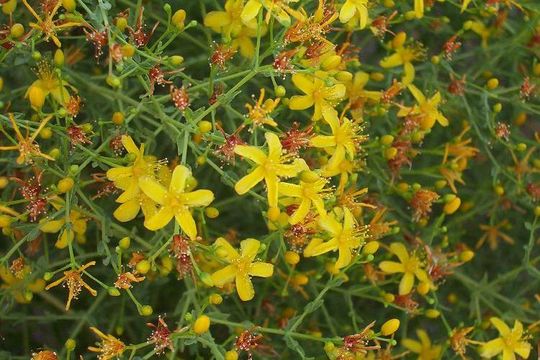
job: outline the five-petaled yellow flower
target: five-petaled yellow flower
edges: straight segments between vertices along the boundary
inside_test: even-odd
[[[214,200],[214,194],[209,190],[203,189],[190,192],[186,192],[186,183],[192,172],[186,167],[182,165],[178,165],[174,170],[171,179],[170,184],[168,189],[156,180],[150,176],[144,177],[139,180],[139,185],[142,191],[151,199],[161,206],[159,210],[151,216],[145,219],[144,226],[151,230],[156,230],[165,227],[174,217],[181,228],[192,240],[195,240],[197,235],[197,229],[195,221],[189,208],[207,206]]]
[[[418,337],[420,341],[413,340],[407,338],[402,340],[403,346],[412,352],[417,354],[417,360],[436,360],[440,359],[442,352],[442,345],[433,345],[427,333],[422,329],[417,329],[416,332]]]
[[[353,122],[345,118],[340,121],[337,117],[329,116],[326,119],[331,128],[332,135],[317,135],[311,139],[311,146],[326,149],[332,148],[334,149],[331,157],[326,166],[329,169],[333,169],[339,166],[345,158],[346,153],[352,161],[354,160],[357,144],[366,139],[365,136],[358,134],[360,127]]]
[[[290,109],[295,110],[303,110],[314,106],[314,113],[312,119],[316,121],[324,117],[326,119],[331,114],[337,114],[334,108],[334,106],[345,97],[346,91],[345,85],[340,83],[336,84],[327,84],[326,80],[330,80],[321,74],[311,75],[297,73],[292,76],[292,80],[295,86],[302,91],[306,95],[296,95],[291,97],[289,105]]]
[[[327,183],[327,180],[308,170],[305,174],[303,173],[301,177],[300,184],[282,183],[279,184],[279,191],[280,195],[301,199],[298,207],[289,218],[289,223],[293,225],[302,221],[308,214],[313,205],[321,217],[326,215],[323,196],[326,190],[325,187]]]
[[[292,163],[286,163],[291,158],[282,154],[282,146],[278,136],[266,131],[265,136],[267,142],[268,154],[265,154],[262,150],[255,146],[239,145],[235,146],[234,151],[235,153],[252,161],[257,165],[250,173],[239,180],[235,185],[236,192],[241,195],[246,193],[260,182],[264,180],[267,188],[268,203],[271,208],[276,208],[278,204],[278,185],[280,181],[280,177],[294,177],[301,171],[307,168],[304,161],[296,158]]]
[[[155,203],[140,190],[139,183],[139,179],[149,176],[153,176],[156,170],[160,167],[153,157],[144,155],[145,144],[141,144],[140,148],[138,148],[131,137],[127,135],[123,135],[120,140],[130,156],[134,159],[130,166],[113,168],[107,171],[107,175],[108,179],[114,182],[115,186],[124,191],[115,201],[121,204],[113,214],[116,219],[122,222],[126,222],[135,218],[141,209],[146,217],[155,213]]]
[[[360,247],[364,244],[367,233],[367,228],[358,226],[351,211],[347,208],[343,206],[343,222],[341,223],[335,219],[333,215],[329,215],[319,218],[319,224],[321,228],[330,234],[331,239],[325,242],[319,238],[314,238],[304,250],[304,256],[308,257],[317,256],[332,251],[339,251],[338,259],[335,265],[335,269],[340,269],[349,265],[352,261],[355,254],[359,251]]]
[[[441,101],[441,96],[440,92],[436,92],[431,98],[427,99],[418,88],[411,84],[407,87],[416,100],[418,104],[412,107],[402,107],[397,115],[401,117],[408,116],[418,116],[420,120],[420,127],[424,130],[431,129],[436,122],[437,122],[444,127],[448,126],[449,122],[447,118],[437,109]]]
[[[390,251],[396,256],[397,256],[400,262],[388,261],[382,261],[379,265],[382,271],[388,274],[404,273],[399,285],[399,295],[405,295],[410,293],[414,285],[415,277],[421,282],[424,283],[431,284],[426,271],[422,268],[423,264],[419,258],[413,254],[409,254],[405,246],[400,243],[392,243],[390,246]]]
[[[273,265],[269,263],[254,261],[260,247],[260,242],[255,239],[249,239],[243,240],[240,244],[240,253],[235,249],[223,238],[218,238],[215,243],[217,247],[217,254],[229,264],[223,268],[213,273],[211,277],[215,286],[221,287],[235,280],[237,293],[242,301],[250,301],[254,296],[255,292],[251,280],[251,276],[262,277],[270,277],[273,273]]]
[[[406,46],[404,45],[405,37],[402,37],[400,41],[394,47],[395,52],[391,55],[384,58],[380,61],[379,65],[384,68],[392,68],[404,65],[403,66],[404,70],[404,74],[401,81],[405,86],[412,83],[415,77],[415,69],[412,61],[420,59],[424,57],[425,53],[424,49],[420,46],[415,44]]]
[[[526,359],[530,356],[531,347],[530,343],[524,341],[523,326],[521,322],[517,320],[515,320],[513,328],[511,329],[499,318],[491,316],[490,321],[498,331],[500,336],[497,338],[483,344],[480,348],[480,355],[485,358],[491,358],[501,353],[502,353],[502,360],[515,360],[516,358],[515,354],[519,355],[522,359]]]

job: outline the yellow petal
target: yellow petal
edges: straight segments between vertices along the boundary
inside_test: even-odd
[[[214,195],[212,191],[204,189],[196,190],[192,192],[182,194],[182,199],[185,205],[192,207],[203,206],[208,206],[214,199]]]
[[[235,265],[228,265],[222,269],[215,272],[211,275],[212,280],[215,286],[220,287],[221,287],[226,284],[231,282],[235,279],[237,270]]]
[[[282,182],[280,182],[278,187],[280,195],[294,197],[301,197],[303,193],[302,187],[299,185]]]
[[[254,276],[267,278],[272,276],[274,267],[273,265],[269,263],[259,262],[255,262],[253,263],[252,263],[249,271],[249,275]]]
[[[139,199],[132,199],[122,204],[114,211],[113,215],[118,221],[123,222],[127,222],[135,218],[139,212],[140,208],[140,204]]]
[[[324,94],[325,99],[335,101],[340,100],[344,98],[346,93],[346,89],[345,85],[340,83],[326,88],[325,87]]]
[[[379,265],[380,269],[387,274],[400,273],[405,271],[403,264],[397,262],[391,261],[382,261]]]
[[[405,295],[410,293],[414,285],[414,275],[411,273],[405,272],[400,282],[399,287],[399,295]]]
[[[309,95],[295,95],[290,98],[289,104],[289,108],[292,110],[303,110],[312,107],[314,103],[313,98]]]
[[[416,333],[424,349],[425,348],[430,348],[431,346],[431,341],[426,331],[422,329],[418,329],[417,328]]]
[[[256,163],[256,164],[260,164],[264,162],[265,161],[267,157],[265,153],[261,150],[254,146],[238,145],[234,147],[234,152],[239,155],[248,159]]]
[[[54,233],[58,232],[62,228],[65,223],[64,219],[60,220],[53,220],[47,221],[47,220],[40,224],[40,227],[39,227],[42,232],[49,233]]]
[[[186,167],[182,165],[177,165],[172,174],[169,187],[170,191],[179,194],[184,192],[185,186],[187,180],[191,174],[191,171]],[[154,199],[153,200],[159,203],[160,202]]]
[[[139,186],[139,182],[134,178],[129,178],[131,179],[126,179],[126,183],[127,187],[126,187],[124,192],[118,197],[116,201],[118,202],[123,203],[132,199],[138,197],[138,196],[140,192]]]
[[[399,243],[395,242],[390,245],[390,249],[392,253],[396,255],[403,264],[405,262],[409,259],[409,255],[405,246],[401,243]]]
[[[264,179],[264,169],[261,167],[257,167],[250,173],[239,180],[235,185],[235,191],[241,195],[246,193],[261,181]]]
[[[311,250],[311,256],[318,256],[326,253],[332,251],[334,251],[338,249],[338,244],[337,240],[334,238],[326,242],[323,242],[315,247]]]
[[[339,16],[339,20],[343,23],[347,23],[356,13],[357,9],[353,2],[354,1],[346,1],[340,10]]]
[[[135,154],[139,156],[143,154],[139,154],[139,150],[130,135],[122,135],[121,140],[122,143],[124,147],[127,151],[128,153]]]
[[[168,193],[166,188],[161,184],[154,179],[148,176],[146,176],[139,179],[138,184],[140,188],[144,193],[147,196],[154,201],[159,204],[165,204],[165,199]]]
[[[240,245],[241,251],[241,256],[244,258],[252,260],[255,258],[260,247],[260,241],[257,240],[252,238],[251,238],[241,241]]]
[[[279,195],[278,190],[279,180],[277,176],[276,176],[270,175],[272,176],[266,176],[265,179],[267,194],[268,203],[269,207],[277,207],[278,205],[278,197]]]
[[[415,69],[411,62],[407,62],[405,63],[404,64],[404,76],[402,77],[402,81],[403,85],[407,85],[412,83],[415,77]]]
[[[320,238],[313,238],[304,249],[303,253],[304,257],[310,257],[315,256],[313,250],[318,246],[323,243],[323,240]]]
[[[364,29],[366,27],[368,20],[369,16],[367,7],[363,4],[362,4],[358,6],[357,9],[359,13],[360,25],[360,29]]]
[[[418,88],[412,84],[409,84],[407,87],[420,106],[426,102],[426,98]]]
[[[384,58],[380,61],[379,65],[384,68],[391,68],[399,66],[403,64],[403,61],[401,55],[397,53],[395,53],[391,55]]]
[[[500,334],[500,335],[504,336],[510,333],[511,332],[510,328],[506,325],[506,323],[499,318],[497,317],[492,317],[491,316],[490,321]]]
[[[514,353],[511,349],[505,348],[504,347],[503,352],[502,360],[515,360],[516,358],[515,354]]]
[[[204,21],[204,26],[208,27],[217,32],[219,32],[224,27],[230,24],[230,17],[226,12],[222,11],[211,11],[205,16]]]
[[[270,132],[266,132],[265,134],[265,138],[267,142],[268,150],[268,158],[278,160],[281,155],[282,150],[282,146],[278,136],[275,134]]]
[[[180,226],[182,230],[186,233],[191,240],[195,240],[197,236],[197,229],[195,221],[192,215],[189,210],[182,209],[175,213],[175,217],[177,222]]]
[[[415,353],[419,354],[422,352],[422,348],[421,344],[417,341],[410,339],[403,339],[401,342],[402,345],[409,350]]]
[[[514,352],[524,359],[530,358],[529,357],[531,349],[531,344],[530,344],[526,342],[519,342],[515,348],[514,346]]]
[[[341,233],[342,229],[341,224],[334,219],[333,216],[327,216],[319,219],[319,225],[320,225],[322,229],[335,236],[339,235]]]
[[[297,73],[292,76],[292,81],[295,86],[299,89],[306,94],[310,95],[312,94],[314,89],[314,85],[312,77],[307,76],[303,74]]]
[[[249,22],[256,17],[260,10],[262,6],[259,0],[249,0],[245,5],[241,13],[241,18],[244,23],[248,23]]]
[[[306,199],[303,199],[299,206],[295,211],[289,218],[289,223],[292,225],[296,224],[300,222],[306,217],[310,210],[311,206],[311,201]]]
[[[503,351],[504,346],[504,342],[502,338],[497,338],[495,339],[490,341],[484,344],[480,347],[480,354],[482,357],[489,358],[493,357],[497,355]]]
[[[144,222],[144,226],[148,229],[154,231],[160,229],[164,227],[171,221],[174,216],[173,210],[169,207],[163,207]]]
[[[345,267],[350,264],[352,260],[352,256],[351,251],[348,246],[339,246],[338,251],[339,249],[339,256],[337,261],[335,265],[336,269],[340,269]]]
[[[69,244],[69,243],[73,241],[74,237],[74,233],[72,230],[66,231],[68,230],[64,230],[59,237],[54,246],[58,248],[58,249],[62,249],[66,248]]]
[[[414,0],[414,9],[416,18],[420,19],[421,18],[423,17],[424,13],[424,0]]]
[[[449,125],[449,121],[448,120],[442,113],[438,112],[437,113],[436,118],[438,122],[441,126],[445,127]]]
[[[248,274],[237,274],[236,279],[236,288],[239,296],[242,301],[248,301],[252,299],[253,299],[255,293],[254,290],[253,286]]]
[[[221,237],[217,239],[216,240],[214,244],[216,247],[216,252],[217,250],[219,256],[224,258],[228,260],[230,262],[236,259],[240,256],[238,252],[232,246],[228,241]]]
[[[130,167],[124,167],[112,168],[108,170],[106,174],[108,179],[114,182],[118,181],[119,179],[127,177],[132,176],[133,172],[131,165]]]

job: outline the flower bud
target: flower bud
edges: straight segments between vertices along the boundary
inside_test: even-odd
[[[209,317],[205,315],[200,315],[196,320],[193,325],[193,330],[197,335],[201,335],[205,333],[209,330],[210,324],[210,319]]]
[[[381,334],[384,336],[388,336],[393,334],[398,330],[400,325],[400,321],[399,320],[394,318],[387,321],[382,325],[381,330]]]

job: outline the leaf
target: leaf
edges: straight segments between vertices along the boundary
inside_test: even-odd
[[[286,334],[284,337],[286,345],[291,349],[295,351],[299,354],[302,359],[306,359],[305,354],[305,353],[299,342],[290,336],[291,335]]]

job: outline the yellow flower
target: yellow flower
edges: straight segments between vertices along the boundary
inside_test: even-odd
[[[139,179],[139,185],[142,191],[151,199],[161,206],[157,212],[145,220],[144,226],[151,230],[157,230],[166,226],[174,216],[181,229],[194,241],[197,235],[197,229],[195,221],[190,211],[190,207],[195,207],[208,206],[214,199],[214,194],[209,189],[197,190],[190,192],[186,192],[186,181],[191,175],[191,171],[186,167],[182,165],[177,165],[173,172],[169,187],[168,189],[152,177],[148,176]]]
[[[315,237],[304,250],[304,256],[308,257],[317,256],[332,251],[338,250],[339,254],[335,267],[338,270],[345,267],[351,263],[355,254],[359,251],[360,247],[364,244],[364,240],[366,236],[367,228],[358,226],[351,211],[347,208],[343,206],[343,223],[338,222],[333,215],[324,216],[319,219],[319,224],[322,229],[330,234],[331,239],[325,242],[321,239]]]
[[[403,339],[401,343],[402,343],[404,347],[408,349],[412,352],[418,355],[417,358],[419,360],[435,360],[440,359],[442,351],[441,345],[433,345],[427,333],[423,329],[418,329],[416,332],[418,337],[420,341],[409,339]]]
[[[498,330],[500,336],[497,338],[483,344],[480,348],[480,355],[485,358],[491,358],[501,353],[502,351],[502,360],[515,360],[516,358],[515,354],[519,355],[522,359],[526,359],[530,356],[531,344],[525,341],[522,322],[515,320],[513,328],[511,329],[499,318],[491,316],[490,321],[494,327]]]
[[[293,225],[302,221],[308,214],[313,205],[321,217],[326,215],[324,204],[323,195],[326,190],[325,188],[327,181],[314,173],[309,173],[314,175],[308,179],[301,179],[300,184],[280,183],[278,188],[281,195],[287,196],[300,199],[300,205],[289,218],[289,223]]]
[[[43,33],[45,36],[45,41],[52,39],[56,46],[59,48],[61,47],[61,43],[56,35],[57,31],[66,29],[71,27],[78,26],[82,24],[81,22],[65,21],[64,19],[52,20],[58,11],[62,4],[62,1],[56,1],[55,5],[51,10],[45,11],[44,17],[42,18],[38,15],[34,9],[28,4],[27,0],[22,0],[24,4],[28,10],[34,17],[37,21],[37,23],[31,22],[29,23],[30,27],[38,31]]]
[[[414,285],[415,277],[423,283],[431,284],[427,272],[423,269],[421,260],[413,254],[410,255],[404,245],[400,243],[392,243],[390,246],[390,251],[397,256],[400,262],[388,261],[383,261],[378,265],[382,271],[388,274],[404,273],[399,285],[399,295],[405,295],[410,293]]]
[[[356,148],[359,143],[366,139],[366,137],[357,133],[362,129],[355,123],[345,118],[342,119],[341,124],[338,118],[334,116],[327,116],[325,121],[331,126],[332,135],[319,135],[312,138],[310,142],[311,146],[320,148],[333,149],[332,155],[325,168],[332,169],[340,166],[347,154],[350,160],[354,160],[356,153]]]
[[[144,156],[144,149],[145,145],[142,143],[139,150],[130,136],[123,135],[121,139],[123,146],[134,159],[130,166],[113,168],[107,171],[107,175],[108,179],[114,182],[116,187],[124,191],[116,200],[120,205],[113,214],[116,219],[122,222],[126,222],[131,220],[137,216],[141,208],[145,216],[151,216],[155,211],[155,203],[140,190],[139,183],[139,179],[149,176],[153,176],[156,170],[161,168],[152,157]]]
[[[28,89],[25,95],[29,100],[32,106],[37,109],[42,107],[47,96],[51,95],[57,103],[65,106],[70,101],[70,94],[67,88],[69,87],[74,88],[66,81],[61,79],[56,72],[52,64],[48,61],[43,60],[38,63],[37,68],[37,75],[38,79],[33,82]]]
[[[324,117],[326,121],[328,116],[338,116],[333,106],[345,97],[346,90],[345,85],[340,83],[332,85],[326,83],[326,79],[318,74],[316,76],[297,73],[292,76],[292,80],[295,86],[306,94],[291,96],[289,106],[291,110],[303,110],[314,106],[314,113],[312,119],[316,121]]]
[[[55,244],[56,248],[62,249],[66,248],[75,238],[80,243],[84,243],[86,240],[87,219],[83,217],[82,213],[76,210],[70,210],[69,217],[70,230],[66,225],[66,221],[65,216],[57,220],[51,220],[43,219],[40,223],[40,230],[45,233],[57,233],[63,228],[64,228]]]
[[[491,35],[491,31],[483,22],[475,20],[475,21],[470,20],[464,23],[464,29],[473,31],[475,33],[480,36],[482,40],[481,43],[482,47],[486,48],[488,44],[488,40]]]
[[[370,0],[346,0],[341,9],[339,14],[339,18],[342,23],[346,23],[350,21],[357,14],[359,18],[360,29],[364,29],[366,26],[369,18],[367,6]]]
[[[290,26],[291,22],[290,16],[292,16],[298,20],[304,20],[305,18],[302,13],[289,7],[288,3],[292,2],[296,2],[299,0],[248,0],[241,13],[241,19],[246,24],[251,24],[254,19],[256,22],[256,17],[263,6],[267,11],[265,22],[268,23],[272,15],[282,25],[286,27]]]
[[[46,286],[45,290],[48,290],[53,287],[57,286],[63,282],[68,289],[68,299],[66,303],[66,311],[69,310],[72,299],[77,298],[81,291],[83,287],[93,296],[97,296],[97,291],[93,289],[82,279],[81,275],[87,268],[96,264],[96,261],[91,261],[77,269],[69,270],[64,272],[64,276],[52,283]]]
[[[267,189],[267,195],[269,206],[274,209],[278,204],[278,185],[280,181],[280,177],[293,177],[306,168],[305,162],[297,158],[293,163],[285,164],[290,158],[282,154],[282,146],[277,135],[267,132],[265,136],[267,142],[268,154],[265,154],[262,150],[255,146],[239,145],[235,146],[234,151],[235,153],[252,161],[257,165],[250,173],[239,180],[235,185],[236,192],[241,195],[246,193],[261,181],[265,181]]]
[[[243,0],[227,0],[225,4],[225,11],[212,11],[207,14],[204,19],[204,25],[216,32],[222,34],[227,42],[231,41],[231,45],[233,49],[239,48],[243,57],[253,57],[255,49],[251,38],[257,36],[257,21],[254,17],[249,21],[243,23],[241,16],[244,6]],[[259,30],[263,35],[266,31],[266,26]]]
[[[484,233],[477,243],[476,246],[477,250],[479,248],[487,241],[488,244],[491,250],[496,250],[498,246],[499,239],[511,245],[515,244],[515,240],[511,237],[502,231],[501,228],[507,227],[510,223],[506,219],[501,222],[495,225],[480,224],[479,227]]]
[[[415,77],[415,69],[413,65],[412,66],[412,61],[421,59],[424,55],[424,51],[421,46],[417,45],[405,46],[401,45],[395,48],[395,53],[382,59],[379,64],[382,68],[390,68],[397,67],[403,65],[404,69],[404,74],[401,82],[405,85],[412,83]]]
[[[445,127],[449,125],[448,119],[437,109],[441,101],[441,96],[440,92],[436,92],[430,99],[426,99],[420,90],[410,83],[408,89],[419,104],[412,107],[402,107],[397,115],[401,117],[414,115],[420,117],[420,127],[424,130],[431,129],[437,121],[441,126]]]
[[[234,280],[236,284],[236,289],[241,300],[246,301],[253,299],[255,292],[250,278],[251,276],[264,277],[270,277],[273,273],[273,264],[262,262],[253,262],[260,247],[260,242],[255,239],[249,239],[243,240],[240,244],[240,254],[223,238],[218,238],[215,243],[218,255],[226,261],[228,265],[222,269],[215,272],[211,275],[214,285],[220,287],[233,281]]]
[[[0,285],[0,289],[5,290],[12,295],[16,302],[25,304],[30,302],[32,298],[26,295],[27,294],[42,292],[45,287],[45,282],[43,279],[39,278],[32,282],[29,282],[28,276],[32,272],[30,267],[26,264],[16,277],[7,267],[0,265],[0,279],[4,282]]]
[[[105,334],[96,328],[94,327],[89,328],[100,338],[101,342],[100,347],[88,347],[88,351],[89,350],[93,352],[100,353],[97,358],[100,360],[109,360],[118,358],[124,352],[125,348],[125,344],[121,341],[110,334]]]

